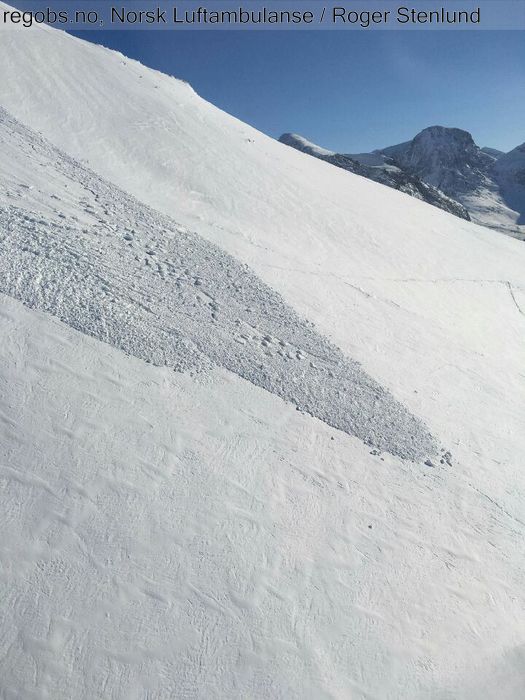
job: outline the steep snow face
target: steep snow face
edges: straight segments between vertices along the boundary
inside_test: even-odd
[[[470,304],[481,303],[487,315],[485,294],[465,293],[458,310],[457,285],[499,284],[512,313],[519,314],[506,283],[516,290],[522,285],[523,249],[511,240],[495,241],[491,232],[459,220],[421,202],[286,147],[230,117],[198,97],[187,84],[148,69],[118,54],[52,30],[7,31],[3,28],[0,53],[6,76],[0,84],[0,96],[5,105],[67,152],[132,194],[218,245],[246,263],[295,310],[315,325],[347,355],[356,359],[415,414],[423,417],[442,444],[442,416],[453,416],[446,388],[439,390],[431,381],[432,371],[421,362],[422,351],[436,359],[434,348],[423,341],[433,337],[441,358],[444,343],[434,337],[435,325],[447,327],[451,321],[447,309],[456,309],[452,346],[464,345],[467,358],[484,342]],[[439,285],[438,301],[407,291],[413,285]],[[503,344],[505,333],[497,334],[498,362],[512,352],[513,342]],[[425,350],[407,340],[404,312],[415,314],[408,337],[424,343]],[[437,392],[439,410],[423,396]],[[499,327],[502,314],[489,321]]]
[[[411,229],[419,231],[421,216],[417,207],[406,207],[399,193],[377,194],[383,190],[360,179],[342,180],[339,173],[324,174],[329,165],[306,161],[304,156],[277,143],[204,102],[186,84],[146,68],[122,56],[59,33],[37,29],[28,32],[3,30],[0,54],[6,77],[0,85],[0,100],[13,115],[60,146],[63,150],[155,208],[176,217],[177,221],[223,245],[278,284],[288,284],[265,266],[264,251],[270,236],[268,253],[278,248],[282,264],[294,267],[298,247],[307,246],[321,261],[332,239],[344,238],[348,242],[347,259],[338,263],[342,275],[359,263],[351,249],[353,237],[369,223],[357,213],[367,201],[374,210],[376,230],[384,232],[383,245],[393,245],[392,218],[372,204],[377,197],[386,198],[389,207],[406,209]],[[385,255],[380,266],[395,275],[397,271]],[[408,274],[414,273],[411,253],[403,257]],[[326,203],[330,202],[330,222],[326,218]],[[407,240],[399,227],[399,238]]]

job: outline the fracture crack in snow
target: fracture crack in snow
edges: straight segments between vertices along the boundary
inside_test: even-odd
[[[32,197],[40,198],[38,207],[24,192],[24,183],[4,182],[9,204],[0,207],[0,290],[34,308],[47,311],[73,327],[151,363],[193,373],[217,364],[293,404],[299,409],[379,449],[404,458],[419,460],[437,452],[437,446],[425,426],[385,389],[304,320],[247,267],[217,247],[138,202],[63,153],[0,110],[0,142],[4,151],[10,148],[20,164],[26,159],[28,173],[40,171]],[[45,193],[45,178],[54,178],[53,192],[59,192],[55,181],[61,182],[64,202]]]
[[[514,291],[513,287],[509,281],[507,281],[506,284],[513,302],[520,314],[525,316],[525,313],[518,302],[514,293]]]

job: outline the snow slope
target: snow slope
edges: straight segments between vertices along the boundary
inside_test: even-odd
[[[7,128],[0,167],[2,207],[21,215],[3,224],[5,266],[24,250],[23,227],[55,261],[66,231],[95,230],[93,257],[120,234],[117,201],[128,203],[121,189],[138,198],[131,214],[147,224],[137,235],[141,258],[150,239],[149,221],[173,217],[182,235],[202,236],[243,264],[293,313],[311,323],[424,423],[454,458],[431,467],[372,450],[357,438],[336,430],[221,365],[193,375],[151,365],[6,296],[0,297],[0,439],[2,623],[0,627],[0,693],[7,698],[264,698],[513,699],[523,697],[525,477],[523,471],[525,252],[521,244],[274,142],[203,101],[188,86],[113,53],[47,29],[0,32],[1,105],[72,158],[86,162],[110,190],[107,213],[88,192],[78,162],[65,177],[57,150],[35,150],[33,161],[16,157],[22,125]],[[103,271],[112,294],[125,270],[117,255]],[[75,285],[69,280],[50,295],[54,308]],[[42,270],[26,256],[20,275]],[[44,298],[49,287],[36,278],[33,286]]]
[[[2,296],[0,363],[0,482],[2,486],[0,586],[3,610],[0,670],[1,697],[106,700],[110,698],[366,698],[479,697],[480,685],[490,698],[518,698],[523,681],[522,618],[523,562],[515,556],[522,546],[522,526],[454,471],[425,470],[386,456],[382,462],[361,443],[299,413],[276,397],[220,369],[198,380],[141,362]]]
[[[337,155],[334,151],[330,151],[317,145],[298,134],[292,133],[285,133],[278,139],[282,143],[286,143],[287,145],[291,145],[298,150],[319,157],[329,157]]]

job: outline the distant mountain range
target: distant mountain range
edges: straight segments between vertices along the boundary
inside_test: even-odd
[[[287,133],[279,137],[281,142],[334,165],[406,193],[460,217],[491,228],[520,239],[525,239],[525,143],[507,153],[491,148],[477,146],[470,133],[461,129],[433,126],[423,130],[410,141],[368,153],[342,154],[326,150],[308,141],[300,135]]]

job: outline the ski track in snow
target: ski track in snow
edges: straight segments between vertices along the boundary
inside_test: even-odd
[[[1,144],[6,149],[15,145],[19,159],[27,159],[27,168],[63,178],[62,188],[76,192],[78,210],[85,213],[85,222],[63,213],[59,194],[50,204],[47,217],[22,206],[28,183],[5,182],[8,205],[0,208],[0,241],[3,251],[0,261],[0,290],[37,309],[48,311],[73,327],[153,364],[191,373],[217,364],[293,404],[299,409],[378,448],[404,458],[419,460],[437,453],[437,445],[423,424],[386,390],[285,304],[281,297],[242,264],[216,246],[147,207],[101,179],[9,116],[5,111],[0,111]]]

